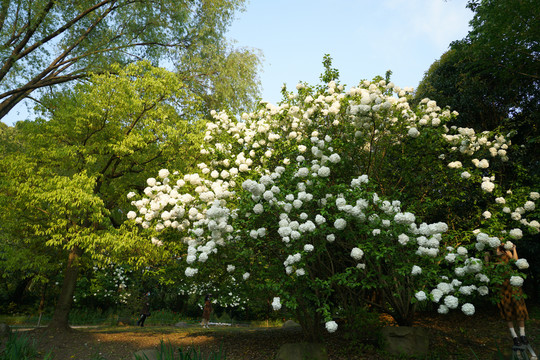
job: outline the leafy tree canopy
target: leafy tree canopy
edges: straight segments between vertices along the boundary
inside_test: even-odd
[[[234,50],[224,44],[224,34],[235,13],[242,9],[243,0],[219,0],[213,1],[191,0],[161,0],[157,1],[135,0],[83,0],[79,1],[27,0],[6,0],[0,4],[0,118],[4,117],[17,103],[26,98],[35,90],[87,77],[91,72],[102,73],[114,63],[125,64],[143,59],[151,60],[154,65],[190,63],[189,72],[184,73],[184,78],[210,92],[221,92],[219,88],[233,84],[239,87],[239,93],[245,91],[244,98],[250,98],[257,92],[257,83],[253,82],[254,68],[258,63],[257,57],[251,52],[244,49]],[[240,64],[245,66],[244,71],[231,75],[231,66]],[[214,83],[225,78],[230,81]]]

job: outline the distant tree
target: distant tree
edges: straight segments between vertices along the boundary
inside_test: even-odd
[[[67,1],[39,0],[3,0],[0,5],[0,119],[7,115],[12,108],[25,98],[30,98],[33,91],[86,78],[91,73],[104,73],[114,63],[125,64],[143,59],[150,60],[155,65],[171,64],[178,65],[185,82],[189,82],[204,90],[204,94],[227,91],[234,85],[241,99],[252,98],[258,90],[258,83],[253,81],[258,59],[252,52],[244,49],[235,50],[225,45],[224,34],[235,13],[242,9],[243,0],[218,0],[214,1],[194,0],[162,0],[158,1],[136,0],[89,0]],[[235,73],[232,69],[240,66],[243,70]],[[232,106],[240,106],[233,101]]]
[[[540,8],[535,0],[506,1],[500,0],[470,0],[467,6],[476,13],[470,23],[472,28],[468,35],[463,39],[452,43],[449,51],[442,55],[428,70],[418,88],[416,95],[417,102],[426,97],[437,101],[440,106],[449,106],[460,113],[456,125],[472,127],[482,130],[499,129],[503,132],[513,134],[513,141],[524,145],[521,155],[523,165],[538,175],[540,132],[538,120],[540,116]]]

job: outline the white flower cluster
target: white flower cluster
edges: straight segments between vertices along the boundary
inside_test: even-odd
[[[271,304],[273,308],[275,311],[280,310],[282,306],[279,297],[274,297],[272,302]]]

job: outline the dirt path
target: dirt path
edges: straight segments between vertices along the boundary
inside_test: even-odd
[[[79,328],[65,333],[51,333],[43,329],[23,332],[36,341],[39,350],[43,354],[52,349],[55,355],[55,360],[132,360],[133,352],[143,349],[159,348],[161,342],[185,349],[192,347],[203,350],[207,354],[211,351],[217,351],[221,347],[227,354],[226,360],[257,360],[274,359],[281,344],[304,341],[299,328],[212,327],[209,331],[198,326],[191,326],[184,328],[148,326],[143,328],[133,327],[105,327]],[[492,359],[498,348],[503,349],[507,353],[512,344],[506,326],[491,309],[485,309],[470,317],[457,312],[451,315],[419,314],[416,325],[428,328],[430,336],[430,348],[434,359]],[[339,332],[326,336],[325,340],[330,360],[375,359],[391,359],[372,346],[359,344],[351,344]],[[540,319],[534,315],[539,311],[531,311],[531,320],[527,322],[527,334],[532,343],[540,350]]]

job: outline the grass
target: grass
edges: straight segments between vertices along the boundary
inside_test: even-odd
[[[26,336],[14,333],[11,333],[9,336],[4,350],[0,352],[0,360],[31,360],[38,359],[39,355],[34,342],[30,341]],[[43,356],[43,360],[49,360],[53,359],[52,351]]]
[[[170,343],[166,345],[162,339],[158,351],[158,359],[161,360],[226,360],[226,356],[221,347],[218,352],[213,352],[207,356],[204,355],[200,349],[190,348],[186,350],[178,347],[178,352],[176,352],[174,347]],[[135,355],[135,360],[148,360],[148,357],[145,355]]]

